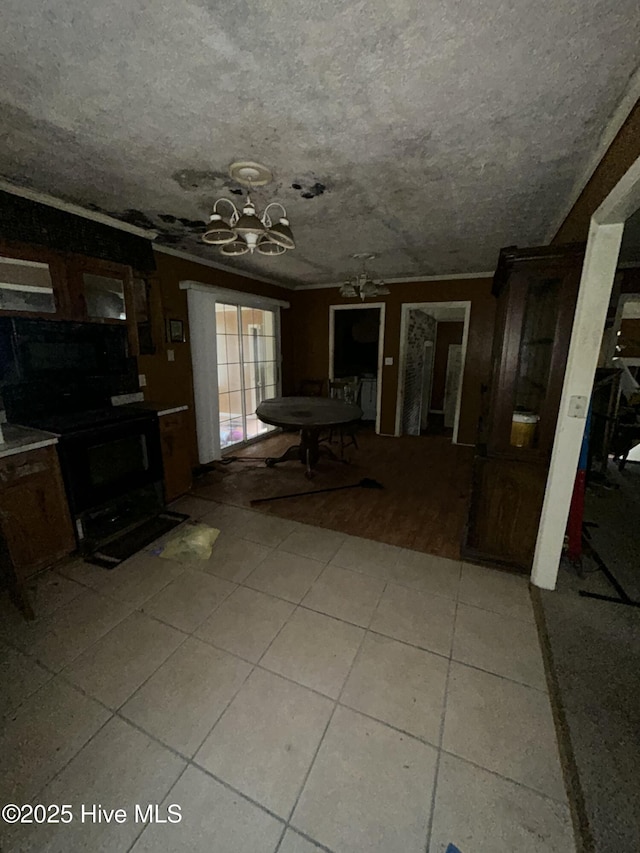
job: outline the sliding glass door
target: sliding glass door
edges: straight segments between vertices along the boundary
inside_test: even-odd
[[[277,317],[275,311],[230,304],[216,303],[216,342],[220,449],[224,449],[250,440],[275,429],[261,422],[254,413],[261,400],[278,396],[278,358]]]

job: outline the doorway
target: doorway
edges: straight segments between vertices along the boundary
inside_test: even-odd
[[[273,429],[259,420],[254,412],[262,400],[281,394],[280,365],[280,309],[290,307],[288,302],[190,281],[180,281],[180,288],[187,291],[191,357],[193,372],[194,402],[199,463],[204,464],[221,459],[225,449],[259,440]]]
[[[357,378],[359,385],[358,401],[363,411],[363,420],[374,422],[376,434],[380,432],[380,426],[385,310],[385,303],[370,303],[359,305],[330,305],[329,352],[329,379]]]
[[[396,418],[395,435],[444,435],[456,443],[462,402],[462,381],[464,372],[470,309],[470,302],[446,302],[442,303],[406,303],[402,304],[398,392],[396,404]]]
[[[255,413],[258,406],[262,401],[276,396],[278,370],[275,311],[232,304],[216,303],[216,329],[218,397],[218,418],[221,450],[247,442],[276,429],[259,420]]]

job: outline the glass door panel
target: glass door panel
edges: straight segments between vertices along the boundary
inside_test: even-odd
[[[266,310],[232,305],[216,304],[216,336],[218,363],[218,389],[220,432],[220,441],[222,449],[255,438],[276,428],[261,422],[254,413],[262,400],[277,395],[277,349],[275,312]]]
[[[18,259],[6,258],[2,257],[0,261],[0,310],[18,311],[23,312],[56,313],[56,306],[52,281],[48,264]]]
[[[91,273],[84,273],[83,277],[85,301],[89,318],[96,319],[110,319],[127,320],[124,289],[124,280]]]

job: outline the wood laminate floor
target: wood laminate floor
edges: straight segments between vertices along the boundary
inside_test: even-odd
[[[321,459],[312,481],[305,479],[303,466],[297,461],[282,463],[271,469],[265,466],[263,457],[280,455],[288,446],[297,442],[297,435],[289,433],[281,434],[233,453],[238,459],[226,465],[219,465],[195,481],[193,494],[237,506],[250,506],[253,499],[356,483],[365,478],[372,478],[383,484],[384,490],[374,490],[359,488],[274,501],[252,507],[265,513],[395,545],[456,559],[460,559],[460,545],[467,516],[473,448],[452,445],[450,439],[440,436],[394,438],[376,435],[372,431],[364,430],[358,434],[359,449],[350,446],[345,452],[349,465]],[[339,444],[333,443],[331,448],[339,454]]]

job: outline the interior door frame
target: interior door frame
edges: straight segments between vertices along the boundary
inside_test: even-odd
[[[398,364],[398,387],[396,401],[396,411],[394,436],[398,437],[402,435],[402,409],[404,400],[407,345],[406,341],[409,311],[415,309],[425,309],[429,314],[429,309],[458,308],[465,308],[462,343],[461,374],[457,397],[452,440],[452,444],[458,444],[458,435],[466,359],[471,307],[471,300],[464,301],[423,302],[407,303],[401,304],[400,342]]]
[[[328,375],[331,382],[334,378],[335,332],[335,312],[342,310],[380,309],[378,339],[378,353],[376,399],[376,412],[375,433],[380,435],[382,390],[382,381],[384,358],[384,340],[385,324],[386,302],[376,302],[368,303],[364,302],[360,304],[329,305],[329,366]]]
[[[626,220],[640,207],[640,156],[617,183],[592,215],[574,317],[555,435],[530,579],[534,585],[551,590],[555,589],[586,420],[586,409],[575,405],[590,400],[610,300],[618,263],[619,251]]]

